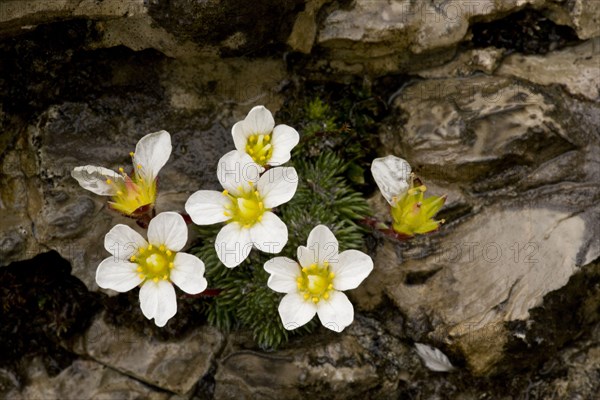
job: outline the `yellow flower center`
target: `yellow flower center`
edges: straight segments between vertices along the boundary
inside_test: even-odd
[[[424,184],[417,186],[413,183],[410,188],[401,198],[397,199],[395,204],[391,210],[393,222],[393,229],[399,233],[410,236],[431,232],[439,228],[440,224],[444,223],[444,220],[434,220],[433,218],[445,202],[446,196],[433,196],[428,198],[424,198],[424,194],[427,189]]]
[[[262,134],[258,135],[255,134],[250,136],[247,141],[246,147],[246,151],[258,165],[264,166],[271,158],[273,152],[273,148],[271,144],[271,135],[266,135]]]
[[[115,182],[108,178],[106,183],[110,185],[115,185],[117,190],[109,203],[113,209],[121,212],[126,215],[133,215],[138,211],[143,213],[147,211],[140,208],[147,206],[152,207],[156,199],[156,179],[150,182],[145,179],[142,173],[142,166],[138,164],[135,167],[131,178],[125,173],[123,168],[118,168],[124,178],[124,182],[120,180]],[[133,157],[133,153],[129,154]]]
[[[329,299],[331,290],[333,290],[333,281],[335,274],[329,270],[329,263],[325,261],[322,265],[314,263],[307,267],[302,268],[301,274],[297,279],[297,287],[299,292],[303,294],[304,300],[316,303],[323,299],[325,300]]]
[[[149,245],[149,246],[139,248],[137,252],[130,257],[130,261],[138,264],[137,271],[139,273],[139,277],[144,280],[152,280],[157,283],[160,280],[169,280],[170,272],[174,265],[175,253],[166,248],[164,245],[157,246]]]
[[[236,196],[230,194],[227,190],[223,191],[223,195],[227,196],[232,201],[224,207],[228,210],[224,212],[224,215],[231,218],[231,220],[237,222],[246,228],[248,228],[256,223],[261,221],[264,213],[271,210],[264,206],[262,198],[259,192],[253,188],[251,183],[251,187],[249,191],[243,191],[241,187],[239,189],[240,195]]]

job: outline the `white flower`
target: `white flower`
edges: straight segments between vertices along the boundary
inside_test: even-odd
[[[265,263],[264,268],[270,275],[267,285],[273,290],[285,294],[278,308],[284,327],[290,331],[307,323],[317,314],[322,324],[329,329],[339,332],[352,323],[354,315],[353,305],[342,291],[356,288],[369,274],[373,268],[372,259],[364,253],[356,250],[347,250],[338,254],[338,242],[332,232],[324,225],[317,225],[309,235],[307,245],[298,247],[298,262],[285,257],[277,257]]]
[[[417,234],[424,234],[438,230],[445,221],[433,219],[446,201],[447,196],[431,196],[426,198],[424,194],[427,189],[425,185],[411,173],[411,166],[403,159],[390,155],[386,157],[373,160],[371,168],[372,174],[383,195],[391,206],[392,226],[395,232],[405,237],[411,237]]]
[[[71,174],[83,188],[91,191],[96,194],[104,196],[111,196],[110,206],[126,215],[144,214],[153,207],[156,197],[156,178],[161,168],[165,165],[169,158],[172,150],[170,134],[165,131],[159,131],[145,136],[137,143],[135,151],[130,153],[133,161],[133,171],[130,177],[121,167],[118,172],[101,167],[89,165],[75,168]]]
[[[409,190],[411,174],[411,168],[408,162],[401,158],[391,155],[385,157],[374,159],[372,163],[371,170],[373,177],[377,184],[382,194],[391,206],[394,206],[398,200]]]
[[[217,170],[218,179],[225,190],[222,192],[206,190],[196,191],[187,201],[185,207],[193,222],[199,225],[207,225],[222,222],[228,222],[217,235],[215,245],[218,257],[224,265],[230,268],[236,267],[247,258],[253,246],[264,252],[279,253],[288,241],[288,231],[286,225],[270,210],[288,201],[294,196],[298,182],[298,175],[293,167],[279,167],[270,169],[260,176],[260,168],[247,154],[234,150],[220,158]]]
[[[204,275],[205,267],[203,262],[195,256],[180,251],[186,243],[188,235],[187,226],[182,216],[174,212],[162,212],[151,220],[148,227],[148,242],[138,233],[129,227],[121,224],[115,226],[105,235],[104,247],[112,255],[101,262],[96,273],[96,282],[101,288],[110,289],[120,292],[126,292],[142,284],[139,295],[142,312],[149,319],[154,319],[157,326],[162,327],[177,313],[176,295],[172,282],[185,292],[191,294],[203,292],[208,285]]]
[[[274,166],[281,165],[288,161],[291,157],[290,152],[299,142],[299,134],[294,128],[283,124],[275,126],[274,119],[270,111],[263,106],[256,106],[251,110],[243,121],[239,121],[233,126],[232,131],[233,139],[237,150],[249,154],[255,162],[261,166],[270,165]]]

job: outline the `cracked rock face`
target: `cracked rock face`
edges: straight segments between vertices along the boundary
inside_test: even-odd
[[[474,373],[486,374],[502,359],[506,342],[510,334],[506,329],[506,322],[529,320],[531,310],[542,305],[544,296],[565,286],[571,277],[600,256],[597,221],[600,214],[597,201],[600,196],[598,162],[598,138],[582,122],[579,127],[561,119],[565,112],[563,105],[533,85],[522,86],[514,81],[489,76],[464,79],[419,82],[405,90],[396,101],[396,112],[404,122],[400,129],[396,124],[382,130],[382,140],[390,152],[406,158],[425,181],[433,180],[432,190],[438,194],[450,189],[447,207],[463,208],[463,217],[455,218],[436,235],[396,247],[387,241],[374,262],[382,267],[373,279],[376,285],[386,285],[385,292],[409,319],[428,321],[414,333],[445,344],[463,356]],[[593,124],[599,108],[595,105],[595,112],[583,117]],[[557,171],[569,171],[563,178]],[[435,90],[437,82],[445,91]],[[574,198],[567,200],[567,193],[573,193]]]
[[[157,210],[181,210],[191,191],[218,188],[214,170],[219,157],[233,147],[230,128],[254,106],[262,103],[275,113],[305,80],[348,83],[358,78],[366,91],[380,77],[391,78],[385,92],[372,95],[387,102],[389,114],[380,127],[381,156],[393,154],[407,159],[433,195],[449,194],[440,217],[448,221],[439,232],[401,243],[373,234],[375,269],[362,286],[349,293],[356,310],[356,321],[340,335],[322,331],[292,341],[276,353],[258,351],[244,333],[225,334],[208,327],[195,328],[178,339],[162,341],[121,326],[110,325],[98,314],[84,334],[62,344],[78,359],[54,377],[31,363],[23,380],[0,368],[0,395],[16,399],[43,398],[295,398],[328,396],[334,398],[494,398],[504,394],[522,398],[592,398],[598,391],[599,336],[600,178],[600,2],[591,0],[427,1],[390,1],[268,0],[240,5],[237,1],[134,0],[74,1],[9,0],[0,2],[0,266],[54,249],[70,262],[75,276],[96,292],[95,269],[108,254],[103,247],[104,234],[117,223],[135,224],[108,209],[104,199],[80,188],[69,174],[74,166],[93,164],[113,169],[130,166],[129,152],[144,134],[165,128],[172,134],[173,154],[160,174]],[[422,365],[413,348],[414,341],[440,347],[457,368],[452,374],[432,374]],[[389,218],[387,202],[376,192],[370,201],[378,219]]]
[[[268,399],[288,398],[293,399],[303,399],[308,395],[319,396],[324,392],[330,393],[333,398],[356,398],[369,395],[382,398],[391,397],[399,380],[409,380],[408,375],[417,376],[424,371],[414,351],[399,341],[385,334],[385,329],[381,323],[369,318],[360,318],[333,342],[327,335],[314,335],[296,343],[293,349],[278,351],[274,353],[265,353],[246,351],[235,341],[231,341],[221,355],[216,376],[215,398],[220,399],[257,397]]]
[[[222,345],[223,337],[215,328],[205,327],[194,330],[184,337],[176,341],[165,341],[149,340],[139,333],[125,327],[108,325],[100,315],[91,325],[86,334],[68,345],[75,353],[92,359],[115,370],[145,383],[183,396],[190,393],[194,388],[197,382],[209,371],[215,354],[219,352]]]
[[[599,35],[600,9],[596,1],[582,0],[567,5],[541,0],[480,1],[476,2],[462,1],[437,2],[433,1],[414,2],[401,0],[392,0],[385,2],[375,2],[368,0],[356,0],[350,7],[336,10],[328,15],[317,37],[317,44],[327,50],[331,61],[329,66],[339,72],[364,73],[379,75],[386,72],[413,72],[443,64],[455,56],[458,45],[467,39],[470,26],[474,21],[492,21],[523,9],[540,10],[544,18],[549,18],[557,24],[572,27],[580,39],[588,39]]]
[[[130,153],[143,135],[162,129],[168,130],[172,136],[173,150],[170,160],[160,174],[156,211],[182,210],[186,199],[196,189],[217,187],[215,168],[221,155],[233,148],[230,130],[234,123],[243,118],[257,100],[272,108],[282,101],[276,91],[284,80],[283,67],[280,61],[265,59],[250,62],[240,59],[193,58],[193,62],[172,60],[152,50],[136,52],[119,47],[89,51],[77,47],[96,42],[88,24],[78,21],[41,28],[43,34],[10,39],[2,48],[8,60],[5,84],[12,82],[3,101],[3,108],[8,113],[3,120],[5,146],[0,164],[2,186],[0,216],[3,220],[0,236],[0,263],[5,266],[12,261],[30,258],[41,251],[55,249],[73,264],[73,273],[91,289],[96,290],[95,271],[100,261],[108,256],[103,246],[104,236],[116,223],[123,223],[135,227],[134,222],[108,209],[105,198],[83,190],[69,174],[75,166],[96,165],[116,170],[120,167],[131,169]],[[51,60],[45,56],[48,48],[66,46]],[[67,43],[56,44],[55,35],[68,37]],[[55,73],[65,78],[58,80],[51,79]],[[22,65],[19,57],[27,57],[28,62]]]
[[[543,85],[557,84],[565,87],[571,95],[584,97],[592,101],[600,101],[600,75],[599,71],[600,59],[600,38],[594,38],[580,45],[555,52],[544,57],[538,56],[526,56],[515,54],[506,58],[497,72],[498,75],[513,76],[528,80]]]
[[[118,398],[131,400],[141,398],[153,400],[166,400],[172,396],[166,392],[158,392],[153,388],[135,379],[130,378],[106,366],[91,360],[76,360],[72,365],[62,371],[59,375],[50,377],[41,366],[29,377],[30,382],[21,392],[13,390],[6,393],[8,399],[16,400],[58,398],[99,399],[111,399]]]

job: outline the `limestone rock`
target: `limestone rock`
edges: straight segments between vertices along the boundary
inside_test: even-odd
[[[311,0],[306,3],[304,11],[299,13],[295,21],[291,32],[287,40],[287,44],[293,49],[302,53],[310,54],[317,35],[318,28],[317,23],[317,14],[324,4],[329,3],[329,0]]]
[[[318,34],[317,44],[328,51],[329,66],[339,72],[352,74],[365,73],[372,75],[381,75],[387,72],[414,72],[441,65],[455,57],[457,45],[468,38],[469,27],[476,21],[493,21],[526,8],[537,10],[555,23],[572,27],[581,39],[587,39],[599,35],[600,7],[594,0],[580,0],[567,4],[541,0],[523,0],[470,2],[461,0],[442,2],[431,1],[415,2],[400,0],[392,0],[385,2],[375,2],[367,0],[357,0],[348,7],[335,10],[327,16]]]
[[[77,359],[57,376],[49,377],[45,371],[40,371],[29,378],[29,382],[20,390],[15,389],[8,393],[6,398],[12,400],[43,399],[72,399],[76,398],[80,400],[103,399],[137,399],[142,398],[154,400],[165,400],[170,398],[169,392],[159,391],[137,380],[125,376],[110,368],[91,360]]]
[[[591,39],[580,45],[559,50],[543,56],[513,54],[505,59],[497,71],[498,75],[518,77],[542,85],[558,84],[564,86],[570,94],[582,96],[593,101],[600,101],[600,38]]]
[[[552,396],[565,397],[593,398],[600,388],[600,384],[597,378],[598,372],[596,366],[600,364],[600,325],[597,324],[592,330],[592,336],[579,346],[569,346],[558,354],[559,363],[564,363],[562,370],[565,372],[552,381],[545,387],[539,388],[536,392],[548,397]]]
[[[384,327],[376,321],[369,318],[358,317],[352,325],[342,334],[310,335],[300,342],[293,342],[295,346],[272,353],[267,353],[243,350],[234,341],[225,349],[217,367],[215,394],[216,399],[242,398],[287,399],[301,399],[310,396],[318,397],[324,393],[328,393],[330,397],[338,399],[360,397],[387,398],[391,396],[402,373],[413,375],[423,374],[424,370],[415,352],[392,337],[384,335]]]
[[[32,61],[22,68],[15,65],[7,69],[2,84],[10,87],[3,93],[3,123],[6,129],[1,139],[6,146],[0,161],[1,200],[0,215],[4,223],[0,227],[0,266],[32,257],[42,251],[56,249],[73,264],[73,274],[95,291],[95,270],[100,261],[109,255],[103,248],[104,236],[112,226],[122,222],[138,229],[133,221],[108,209],[105,198],[83,190],[69,175],[75,166],[92,164],[114,169],[119,167],[132,168],[129,153],[144,134],[164,129],[172,134],[173,152],[169,161],[160,173],[156,211],[182,211],[188,196],[195,190],[217,188],[216,165],[222,155],[233,148],[230,129],[235,122],[243,118],[252,106],[259,102],[276,111],[283,101],[278,90],[285,80],[283,63],[279,60],[262,59],[256,60],[202,58],[194,50],[183,60],[173,61],[154,51],[133,52],[117,45],[124,44],[138,50],[155,45],[161,50],[184,51],[187,45],[175,46],[175,39],[165,40],[165,32],[143,37],[151,41],[142,43],[125,26],[138,27],[133,19],[148,17],[143,15],[131,18],[102,21],[112,39],[89,31],[96,26],[74,21],[39,28],[34,34],[6,41],[1,50],[8,60],[17,60],[16,49],[25,46]],[[46,58],[49,46],[58,46],[60,55],[50,60]],[[53,38],[77,36],[72,42],[54,44]],[[73,53],[92,55],[71,60]],[[63,80],[53,80],[54,74],[70,77]],[[125,31],[110,30],[120,23]],[[21,117],[31,111],[36,110],[33,117]]]
[[[405,260],[401,270],[405,273],[431,271],[432,275],[424,282],[389,285],[386,290],[400,308],[412,318],[425,310],[429,310],[428,317],[436,322],[436,328],[432,335],[447,340],[449,344],[461,346],[465,343],[467,360],[476,372],[484,371],[494,357],[489,346],[484,349],[472,345],[476,341],[494,343],[493,350],[501,354],[502,344],[503,322],[529,319],[528,311],[542,303],[544,295],[565,285],[581,264],[586,264],[600,255],[599,248],[590,248],[587,239],[593,232],[591,216],[573,216],[568,212],[561,212],[528,206],[524,208],[511,209],[507,207],[487,209],[446,236],[433,255],[417,260]],[[581,263],[576,260],[584,254]],[[485,362],[480,362],[480,357],[485,357]]]
[[[14,393],[20,389],[20,383],[15,373],[7,369],[1,368],[0,371],[0,395],[2,395],[5,399],[9,393]]]
[[[547,2],[551,18],[560,24],[568,25],[574,28],[581,39],[589,39],[600,35],[600,6],[596,0],[575,0],[570,2]]]
[[[425,69],[416,73],[423,78],[443,78],[469,76],[481,72],[491,75],[497,68],[502,58],[504,51],[493,47],[488,48],[469,50],[458,54],[454,59],[441,66]]]
[[[55,1],[33,0],[7,0],[0,3],[0,33],[24,31],[31,29],[37,25],[63,19],[83,17],[102,19],[121,18],[146,12],[144,0],[105,0],[101,2],[90,0],[59,0]]]
[[[490,168],[504,160],[515,159],[519,164],[542,161],[559,154],[570,148],[565,129],[550,115],[558,109],[538,88],[521,82],[505,78],[477,76],[468,78],[428,80],[415,83],[397,94],[395,101],[407,120],[401,125],[402,135],[393,129],[382,132],[382,139],[395,154],[405,158],[419,168],[419,172],[434,178],[461,181],[473,181],[491,172]],[[536,147],[535,155],[528,151]]]
[[[76,353],[83,355],[120,372],[162,389],[182,395],[189,393],[200,379],[207,373],[213,361],[213,357],[220,351],[223,339],[222,335],[215,328],[203,327],[190,332],[187,336],[176,341],[163,342],[152,339],[131,330],[126,327],[119,327],[106,324],[100,315],[92,324],[84,336],[69,345]]]
[[[445,345],[464,358],[470,370],[477,374],[489,374],[500,363],[511,334],[508,322],[531,320],[531,310],[543,304],[545,296],[564,287],[585,266],[600,257],[597,220],[600,213],[597,200],[600,196],[598,161],[599,140],[590,130],[597,122],[598,105],[581,101],[558,102],[562,93],[543,92],[533,84],[522,85],[510,79],[491,77],[471,77],[419,82],[405,89],[395,104],[404,124],[393,123],[381,133],[382,142],[388,146],[387,152],[406,158],[426,184],[430,178],[436,191],[450,186],[449,204],[455,201],[462,214],[448,220],[439,233],[415,239],[408,243],[393,244],[387,240],[376,256],[375,263],[378,267],[365,283],[373,291],[379,285],[385,285],[385,292],[407,318],[408,332],[414,340],[428,339]],[[559,119],[563,114],[577,112],[575,119]],[[530,158],[522,151],[525,147],[535,150]]]
[[[350,9],[342,9],[332,12],[326,19],[318,37],[318,43],[331,51],[331,58],[351,64],[363,64],[366,70],[374,74],[395,71],[413,71],[442,64],[454,56],[455,47],[466,35],[469,25],[469,20],[478,17],[493,18],[492,15],[504,13],[517,7],[517,1],[499,2],[470,2],[455,1],[438,4],[431,2],[415,2],[396,0],[384,3],[365,0],[357,0]],[[544,2],[537,0],[528,0],[522,3],[537,5]],[[426,53],[430,57],[423,57]]]
[[[297,14],[302,8],[303,0],[266,0],[250,3],[246,3],[235,0],[210,0],[198,2],[191,2],[187,0],[174,0],[167,2],[149,2],[149,14],[153,20],[180,40],[188,40],[198,44],[202,47],[208,46],[218,49],[219,54],[227,56],[240,55],[260,51],[266,46],[285,42],[291,31]]]

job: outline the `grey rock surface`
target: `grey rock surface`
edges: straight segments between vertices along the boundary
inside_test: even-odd
[[[594,0],[583,0],[568,4],[539,0],[485,1],[481,2],[457,1],[438,2],[434,1],[414,2],[395,0],[384,2],[375,2],[367,0],[357,0],[348,7],[333,11],[327,17],[318,35],[317,43],[329,51],[330,66],[340,72],[378,74],[393,72],[414,72],[446,63],[454,57],[459,43],[467,38],[470,25],[475,21],[491,21],[526,8],[540,10],[558,24],[572,26],[580,39],[588,39],[599,35],[600,7]]]
[[[536,56],[526,56],[515,54],[508,57],[504,60],[497,72],[498,75],[513,76],[528,80],[542,85],[555,84],[564,86],[569,93],[575,96],[582,96],[593,101],[600,101],[600,38],[593,38],[578,46],[571,47],[551,53],[544,57]]]
[[[239,349],[240,344],[230,340],[219,361],[216,376],[215,398],[220,399],[257,397],[268,399],[286,398],[293,399],[301,399],[307,396],[318,396],[325,391],[333,398],[356,398],[367,395],[384,398],[392,395],[399,379],[408,379],[402,373],[423,373],[416,355],[411,349],[397,340],[386,335],[384,326],[375,320],[367,318],[360,318],[341,335],[334,338],[329,335],[319,335],[309,336],[295,344],[293,348],[272,353],[264,353]]]
[[[464,216],[443,227],[437,235],[395,248],[387,242],[376,257],[376,264],[381,267],[372,278],[374,286],[386,286],[385,292],[410,320],[426,319],[432,323],[428,332],[419,332],[462,351],[469,367],[476,373],[488,373],[502,358],[509,333],[505,328],[505,322],[529,319],[529,310],[541,305],[545,295],[566,285],[571,277],[600,256],[597,200],[600,196],[597,132],[587,130],[586,120],[593,125],[600,109],[596,103],[578,125],[562,117],[571,113],[560,99],[538,87],[503,78],[481,77],[445,79],[419,82],[406,88],[396,100],[397,112],[404,121],[402,128],[392,127],[382,129],[381,138],[388,151],[405,158],[414,166],[418,166],[417,175],[434,182],[434,195],[449,189],[448,208],[454,204],[463,210]],[[565,193],[582,193],[576,199],[568,200]]]
[[[73,273],[91,289],[96,289],[95,270],[100,261],[109,255],[103,248],[104,235],[114,224],[123,223],[135,227],[135,223],[108,208],[105,198],[83,190],[70,175],[72,168],[82,165],[97,165],[116,170],[120,167],[132,169],[129,154],[143,135],[165,128],[170,132],[174,146],[170,160],[160,174],[156,211],[183,211],[183,206],[189,195],[199,189],[217,189],[216,165],[221,155],[234,148],[230,130],[232,125],[243,118],[255,102],[259,101],[272,108],[282,101],[275,88],[284,80],[282,63],[270,60],[260,60],[252,63],[242,60],[193,59],[193,63],[164,61],[162,57],[139,55],[126,51],[134,64],[112,64],[106,71],[90,81],[86,72],[74,67],[73,80],[83,79],[91,93],[101,84],[108,93],[100,97],[73,101],[56,99],[57,103],[41,109],[35,120],[26,122],[19,128],[13,127],[15,145],[7,151],[1,161],[2,203],[0,214],[5,221],[1,229],[1,265],[28,258],[45,249],[56,249],[73,264]],[[143,76],[139,76],[135,67],[137,63],[146,65]],[[46,93],[49,88],[35,86],[31,90]],[[210,82],[219,82],[207,95],[206,90]]]
[[[14,390],[6,394],[6,399],[15,400],[48,399],[78,399],[82,400],[103,399],[136,399],[143,398],[153,400],[165,400],[172,397],[168,392],[160,391],[137,380],[128,377],[110,368],[91,360],[80,359],[75,361],[57,376],[49,376],[42,366],[30,366],[29,382],[19,391]]]
[[[196,384],[209,370],[214,360],[215,355],[220,352],[223,340],[223,336],[215,328],[205,327],[194,330],[184,337],[176,341],[159,341],[155,339],[150,339],[139,333],[127,327],[108,325],[100,315],[93,322],[88,330],[84,335],[68,345],[75,353],[85,356],[126,375],[158,388],[181,395],[189,394],[194,388]]]
[[[376,87],[378,77],[391,78],[380,98],[390,113],[380,126],[381,156],[393,154],[407,159],[433,195],[449,194],[441,216],[448,221],[439,232],[402,243],[377,234],[371,237],[375,269],[362,286],[348,293],[357,311],[355,322],[341,335],[320,331],[292,341],[277,352],[258,351],[244,333],[225,334],[209,327],[196,328],[181,338],[163,342],[127,328],[109,325],[99,315],[87,331],[64,346],[81,357],[54,377],[23,360],[28,374],[22,381],[9,370],[0,369],[0,395],[10,398],[306,398],[497,398],[500,392],[519,398],[592,398],[599,392],[599,307],[600,205],[600,2],[591,0],[427,1],[262,1],[244,4],[236,1],[73,1],[12,0],[0,2],[0,222],[0,267],[54,248],[73,265],[73,274],[94,292],[96,265],[108,255],[103,248],[104,234],[117,223],[136,224],[109,210],[104,199],[81,189],[69,174],[73,167],[92,163],[114,169],[129,166],[129,153],[144,134],[162,129],[170,131],[174,146],[170,161],[160,173],[157,209],[181,211],[188,195],[197,189],[218,189],[214,168],[220,156],[234,147],[229,129],[255,105],[262,103],[275,113],[304,81],[360,83],[365,91]],[[472,27],[498,21],[520,12],[573,34],[565,38],[541,37],[550,44],[531,55],[520,51],[513,38],[477,46]],[[440,348],[458,369],[447,375],[425,369],[412,347],[418,341]],[[376,218],[389,219],[388,205],[377,192],[369,198]]]

